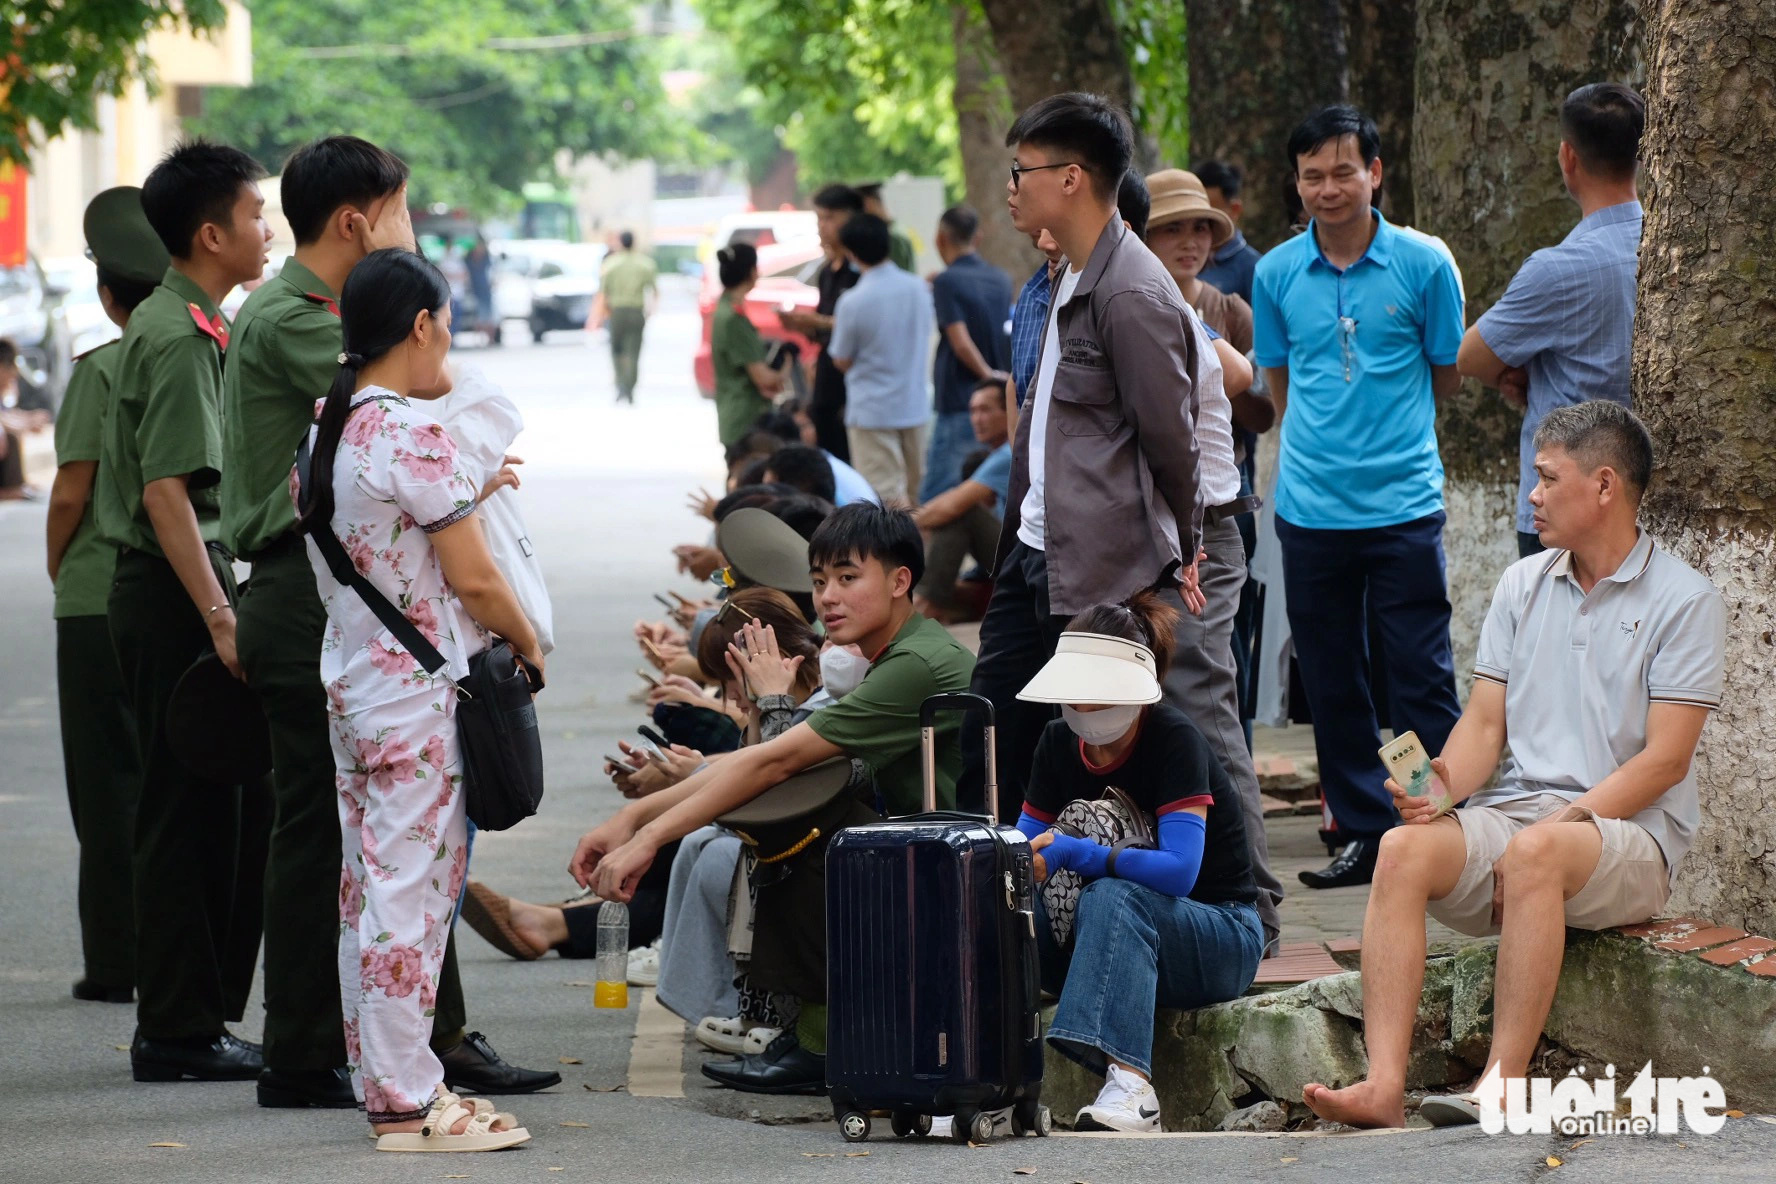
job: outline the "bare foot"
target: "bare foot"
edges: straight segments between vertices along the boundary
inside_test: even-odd
[[[1303,1100],[1319,1118],[1361,1128],[1384,1127],[1403,1127],[1405,1123],[1403,1091],[1397,1090],[1388,1091],[1366,1081],[1341,1089],[1334,1090],[1318,1083],[1308,1084],[1303,1091]]]
[[[511,926],[518,935],[535,949],[547,951],[566,941],[569,937],[563,911],[559,907],[535,905],[509,897]]]

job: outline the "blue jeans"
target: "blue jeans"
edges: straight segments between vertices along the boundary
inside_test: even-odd
[[[960,483],[962,463],[972,451],[982,447],[976,439],[968,411],[955,412],[940,412],[936,414],[930,438],[924,474],[917,495],[920,502],[924,503]]]
[[[1252,983],[1264,948],[1263,932],[1255,906],[1246,903],[1207,904],[1188,898],[1175,898],[1123,879],[1101,879],[1088,884],[1080,896],[1071,954],[1055,948],[1039,892],[1037,926],[1043,985],[1061,997],[1047,1039],[1066,1056],[1100,1074],[1111,1060],[1151,1076],[1155,1008],[1197,1008],[1239,997]]]
[[[1442,534],[1445,514],[1441,512],[1386,527],[1348,530],[1306,529],[1277,516],[1276,527],[1283,558],[1287,611],[1304,690],[1311,711],[1322,789],[1344,840],[1376,838],[1398,822],[1378,753],[1380,715],[1371,695],[1368,620],[1379,630],[1390,703],[1381,706],[1396,733],[1414,729],[1430,754],[1440,753],[1461,711],[1454,680]]]

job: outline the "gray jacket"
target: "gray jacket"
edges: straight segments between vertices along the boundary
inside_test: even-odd
[[[1196,338],[1178,288],[1163,266],[1119,218],[1113,217],[1100,237],[1070,299],[1056,314],[1061,355],[1056,370],[1045,439],[1046,559],[1051,613],[1070,616],[1095,604],[1118,602],[1156,581],[1170,562],[1196,556],[1202,534],[1196,423],[1200,398],[1193,380],[1197,365]],[[1032,397],[1020,419],[997,562],[1002,563],[1016,541],[1022,503],[1029,487],[1029,435],[1034,418]]]

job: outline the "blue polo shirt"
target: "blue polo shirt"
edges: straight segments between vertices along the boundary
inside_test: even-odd
[[[1328,263],[1320,251],[1314,227],[1273,249],[1258,262],[1253,284],[1254,354],[1259,366],[1288,368],[1289,380],[1275,499],[1277,513],[1293,525],[1318,529],[1364,529],[1407,522],[1442,510],[1443,471],[1437,445],[1430,366],[1454,364],[1464,331],[1462,283],[1454,260],[1440,240],[1411,229],[1393,227],[1376,211],[1376,234],[1365,256],[1342,272]]]

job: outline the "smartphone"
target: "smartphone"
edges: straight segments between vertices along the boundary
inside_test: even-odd
[[[614,766],[621,771],[633,771],[634,767],[628,759],[607,753],[605,753],[605,759],[609,764]]]
[[[662,752],[670,750],[671,744],[662,734],[648,725],[641,725],[636,731]]]
[[[667,664],[667,658],[659,648],[650,640],[642,637],[640,644],[653,660],[663,667]]]
[[[1408,730],[1380,749],[1379,755],[1390,777],[1411,797],[1430,797],[1436,809],[1436,815],[1447,813],[1455,804],[1448,790],[1435,775],[1430,763],[1430,757],[1414,731]]]
[[[641,667],[636,669],[636,674],[654,688],[659,688],[662,684],[660,679],[656,675],[645,668]]]
[[[676,610],[676,606],[664,596],[656,593],[652,597],[666,608],[668,612],[672,612]]]
[[[693,604],[689,599],[680,594],[675,591],[669,590],[668,594],[678,601],[680,606],[685,607],[689,607]]]

